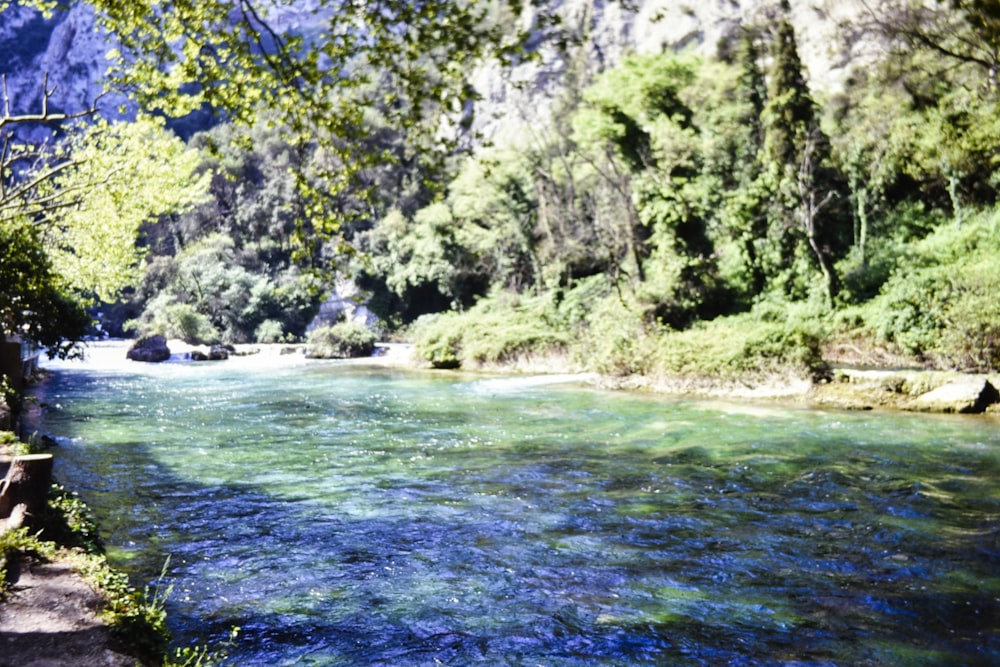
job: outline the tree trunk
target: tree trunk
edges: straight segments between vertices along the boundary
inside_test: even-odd
[[[52,476],[53,458],[52,454],[36,454],[13,457],[5,477],[0,482],[0,521],[6,522],[7,518],[26,515],[30,517],[38,514],[45,508]],[[19,526],[8,525],[7,528],[15,528]]]
[[[827,255],[820,246],[814,234],[808,235],[808,242],[816,257],[822,274],[823,275],[828,307],[832,308],[835,300],[838,295],[840,286],[840,282],[835,269]]]

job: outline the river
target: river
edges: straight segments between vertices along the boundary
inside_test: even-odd
[[[417,372],[359,364],[282,358],[148,365],[121,361],[121,348],[97,348],[89,362],[50,362],[51,377],[37,389],[45,411],[44,430],[58,440],[56,477],[85,498],[101,524],[112,561],[143,585],[169,586],[169,623],[178,644],[221,641],[235,625],[242,629],[228,665],[863,665],[1000,664],[1000,426],[995,418],[819,411],[789,406],[704,402],[596,390],[579,383]]]

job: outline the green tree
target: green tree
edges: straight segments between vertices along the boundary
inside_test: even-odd
[[[408,153],[435,157],[440,162],[455,149],[467,124],[460,121],[477,94],[466,78],[475,65],[490,57],[509,64],[523,56],[530,35],[556,20],[545,8],[527,9],[522,0],[453,2],[448,0],[353,2],[318,0],[311,9],[310,32],[284,28],[280,22],[287,3],[272,4],[250,0],[173,0],[153,5],[103,0],[88,0],[102,25],[117,42],[114,76],[117,85],[145,108],[176,116],[204,107],[243,125],[254,124],[261,108],[275,111],[292,131],[292,144],[322,144],[330,159],[318,187],[315,176],[300,181],[307,214],[326,237],[336,236],[342,224],[350,223],[358,211],[342,205],[341,194],[348,190],[365,191],[363,172],[397,156],[364,150],[366,115],[374,108],[393,127],[406,130]]]
[[[588,105],[578,116],[575,124],[581,146],[602,149],[611,168],[628,178],[615,181],[629,192],[635,219],[624,235],[631,258],[640,269],[638,295],[650,310],[650,318],[684,328],[695,316],[708,316],[718,311],[718,276],[714,243],[709,233],[709,180],[705,178],[702,126],[703,115],[695,113],[689,99],[702,64],[679,56],[630,57],[619,67],[604,74],[584,93]]]
[[[65,277],[74,290],[106,302],[114,302],[124,288],[137,284],[141,276],[139,269],[146,250],[137,244],[140,227],[160,216],[181,213],[204,200],[208,187],[208,176],[194,177],[201,156],[163,128],[163,121],[140,117],[134,122],[98,122],[71,136],[67,150],[73,163],[54,177],[48,185],[55,196],[64,195],[63,206],[49,214],[42,225],[55,270]]]
[[[71,290],[63,277],[56,272],[45,249],[37,227],[22,220],[8,220],[0,223],[0,333],[18,335],[45,347],[51,355],[64,355],[71,351],[67,341],[77,340],[85,334],[90,322],[82,301]]]
[[[941,2],[913,2],[909,0],[884,0],[869,8],[869,23],[862,28],[875,31],[893,50],[897,65],[905,77],[916,84],[913,74],[919,74],[922,87],[937,87],[959,78],[992,95],[1000,94],[1000,3],[995,0],[948,0]],[[914,60],[914,53],[930,53],[932,58]]]
[[[476,297],[485,293],[488,286],[488,274],[478,260],[477,239],[471,239],[446,202],[437,202],[419,210],[409,219],[399,211],[391,211],[375,228],[368,239],[373,273],[385,281],[389,289],[400,299],[403,318],[408,321],[421,314],[453,308],[458,309],[470,305]]]
[[[679,172],[686,169],[684,151],[669,156],[657,154],[658,149],[667,149],[671,139],[663,135],[664,144],[657,147],[653,133],[659,129],[668,134],[676,127],[676,139],[691,129],[691,111],[680,98],[680,90],[694,78],[691,65],[674,58],[653,56],[641,57],[634,56],[626,59],[620,66],[603,74],[584,93],[584,104],[573,119],[575,141],[582,151],[590,156],[588,162],[593,171],[616,195],[614,205],[619,212],[610,219],[620,221],[611,234],[622,247],[612,265],[633,278],[633,285],[644,280],[644,262],[650,251],[648,244],[651,231],[647,220],[643,221],[634,178],[641,174],[652,175],[659,169]],[[650,191],[650,201],[657,201],[657,196]],[[648,181],[649,189],[658,187],[652,181]],[[672,164],[660,164],[665,158]]]
[[[531,291],[542,279],[542,269],[537,247],[536,229],[538,205],[529,166],[519,152],[511,151],[466,160],[455,179],[449,184],[447,200],[455,217],[460,223],[461,235],[467,239],[466,243],[474,248],[484,271],[489,277],[489,284],[519,291]]]
[[[835,256],[841,242],[839,229],[840,217],[834,208],[839,196],[836,172],[831,163],[830,141],[820,126],[818,111],[806,81],[793,28],[787,17],[790,10],[787,0],[781,0],[781,14],[772,48],[772,62],[768,87],[768,101],[765,111],[765,149],[768,162],[768,170],[775,194],[770,232],[784,261],[782,268],[789,273],[785,289],[791,289],[796,276],[795,260],[803,255],[811,255],[822,276],[827,303],[832,304],[840,289],[840,279],[834,266]]]
[[[779,21],[771,49],[772,63],[769,71],[767,105],[763,111],[766,115],[765,147],[770,161],[781,168],[798,165],[802,155],[807,134],[818,126],[817,110],[804,75],[804,69],[799,55],[794,29],[786,16],[790,10],[787,0],[782,0],[781,4],[783,15]]]
[[[780,262],[769,250],[767,242],[769,220],[767,203],[773,195],[765,171],[765,130],[763,121],[767,100],[766,81],[762,67],[762,37],[759,30],[744,27],[739,35],[733,63],[725,61],[703,67],[699,78],[702,98],[699,102],[703,142],[704,177],[712,181],[707,187],[716,194],[710,206],[714,211],[722,248],[729,242],[738,254],[737,270],[728,271],[730,282],[751,299],[765,292],[769,275]]]
[[[241,260],[254,264],[253,256],[244,258],[234,239],[222,233],[212,233],[186,246],[175,256],[158,256],[148,267],[143,288],[144,310],[133,326],[143,332],[157,332],[181,338],[193,343],[224,341],[231,343],[255,342],[260,331],[270,337],[300,337],[317,310],[319,290],[313,278],[293,267],[281,272],[269,273],[256,266],[253,270],[242,264]],[[281,333],[274,331],[274,322],[280,323]],[[272,322],[262,329],[265,322]]]
[[[135,123],[96,123],[86,127],[70,127],[65,139],[53,145],[32,145],[18,141],[16,129],[69,121],[74,114],[57,114],[48,112],[48,90],[40,114],[11,115],[7,103],[0,118],[4,172],[0,178],[0,223],[8,234],[30,234],[30,238],[9,247],[7,261],[27,273],[35,265],[37,273],[0,285],[8,302],[36,299],[38,294],[46,293],[49,304],[55,303],[53,295],[62,294],[63,317],[49,319],[43,331],[32,322],[33,312],[23,308],[24,323],[5,317],[3,334],[21,333],[53,349],[60,334],[71,339],[82,335],[78,317],[69,312],[67,304],[117,299],[122,289],[136,283],[143,252],[136,244],[140,226],[162,214],[185,210],[200,199],[208,182],[191,178],[198,156],[164,128],[162,122],[140,117]],[[30,249],[36,240],[45,253],[44,263]],[[18,292],[30,284],[33,296]],[[15,256],[19,249],[27,255]]]
[[[875,31],[878,38],[890,47],[890,55],[883,67],[876,71],[879,85],[884,87],[899,86],[909,98],[907,107],[921,118],[911,127],[914,134],[905,170],[925,190],[924,198],[929,201],[940,194],[946,197],[956,224],[960,226],[969,211],[977,206],[993,204],[997,198],[997,106],[1000,102],[997,74],[1000,67],[1000,4],[994,0],[954,0],[936,3],[914,3],[891,0],[872,9],[868,28]]]

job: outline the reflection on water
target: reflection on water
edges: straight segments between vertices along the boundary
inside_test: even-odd
[[[39,393],[49,407],[45,429],[59,438],[57,476],[83,495],[100,517],[115,559],[142,584],[154,580],[168,554],[173,632],[182,643],[223,638],[233,624],[243,628],[233,665],[321,665],[986,664],[1000,662],[1000,429],[990,420],[767,409],[753,410],[596,391],[566,383],[469,381],[343,364],[298,362],[291,368],[220,364],[106,367],[61,365]]]

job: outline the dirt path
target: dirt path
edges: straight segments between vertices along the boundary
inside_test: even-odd
[[[0,602],[0,667],[131,667],[138,663],[135,659],[113,649],[107,626],[100,619],[98,612],[103,604],[101,596],[65,562],[24,563],[4,602]]]

